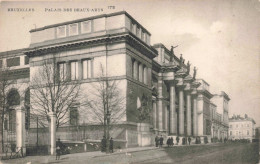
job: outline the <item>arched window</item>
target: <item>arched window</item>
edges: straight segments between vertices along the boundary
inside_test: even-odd
[[[15,89],[11,89],[9,93],[7,95],[7,102],[9,106],[18,105],[20,104],[20,96],[17,90]]]
[[[9,131],[15,132],[16,130],[16,111],[14,109],[10,109],[8,110],[9,124]]]

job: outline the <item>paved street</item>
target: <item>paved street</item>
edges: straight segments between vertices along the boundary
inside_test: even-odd
[[[24,158],[19,159],[15,159],[7,161],[2,161],[2,163],[19,163],[24,164],[29,162],[34,163],[70,163],[79,164],[83,163],[96,164],[126,164],[130,163],[139,164],[145,164],[152,163],[156,164],[161,163],[163,164],[168,163],[182,163],[186,164],[191,163],[231,163],[257,163],[259,155],[259,146],[255,143],[243,143],[245,144],[240,143],[232,144],[219,144],[203,145],[181,146],[176,146],[172,148],[161,148],[163,149],[155,148],[155,149],[150,147],[137,149],[129,149],[128,152],[118,152],[114,154],[110,155],[106,155],[103,153],[97,152],[85,153],[71,154],[62,156],[60,161],[56,161],[54,157],[50,156],[32,156]]]

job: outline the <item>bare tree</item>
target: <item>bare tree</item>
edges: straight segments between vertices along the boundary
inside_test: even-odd
[[[89,93],[92,94],[87,96],[87,101],[86,99],[85,104],[88,109],[87,111],[89,115],[91,115],[93,121],[103,125],[104,131],[104,135],[106,139],[106,143],[107,153],[109,150],[109,141],[110,137],[109,132],[113,127],[113,125],[117,125],[122,119],[125,116],[126,112],[125,96],[123,96],[122,92],[119,87],[120,80],[114,80],[106,76],[106,75],[103,68],[101,64],[101,74],[97,83],[95,83],[91,84],[92,88]]]
[[[80,97],[80,83],[76,80],[71,80],[69,74],[68,76],[66,72],[66,68],[59,68],[56,61],[56,58],[51,58],[53,59],[45,60],[43,64],[39,69],[37,73],[31,80],[31,102],[30,100],[32,110],[32,114],[38,117],[39,124],[43,127],[46,127],[46,123],[50,123],[49,112],[55,112],[57,120],[56,123],[56,129],[63,125],[68,123],[70,121],[69,114],[70,110],[78,101]]]
[[[4,68],[0,68],[0,110],[1,120],[0,124],[1,138],[1,147],[3,152],[4,150],[4,125],[7,126],[7,124],[5,124],[5,115],[8,113],[9,105],[14,104],[17,102],[10,102],[13,101],[20,101],[19,98],[15,97],[15,95],[10,95],[10,94],[8,95],[8,91],[10,88],[10,86],[14,84],[15,80],[14,80],[12,75],[11,74],[11,70],[7,67],[2,67]],[[13,99],[8,99],[8,96],[10,97]],[[10,93],[12,94],[12,92]]]

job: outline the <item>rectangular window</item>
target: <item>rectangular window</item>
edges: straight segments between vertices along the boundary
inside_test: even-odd
[[[71,80],[77,80],[78,78],[78,62],[71,62]]]
[[[16,57],[14,58],[10,58],[6,60],[7,62],[7,67],[19,66],[20,64],[20,57]]]
[[[249,135],[249,130],[247,130],[247,135]]]
[[[70,110],[70,124],[73,125],[78,125],[79,114],[78,111],[77,107],[71,107]]]
[[[65,79],[66,81],[66,63],[59,63],[58,66],[59,72],[59,76],[60,80],[64,81]]]
[[[91,21],[84,21],[86,22],[82,22],[81,25],[81,29],[82,33],[90,33],[91,31]]]
[[[25,65],[29,64],[29,58],[30,57],[26,56],[24,58],[24,63]]]
[[[141,40],[145,41],[144,40],[144,34],[142,30],[141,31]]]
[[[132,33],[136,35],[136,25],[134,24],[132,24],[131,29]]]
[[[230,135],[232,135],[232,131],[230,131]]]
[[[65,25],[63,26],[57,27],[57,38],[66,37],[66,26]]]
[[[0,60],[0,68],[4,67],[3,66],[3,62],[4,61]]]
[[[143,41],[146,43],[147,43],[147,34],[145,32],[144,35]]]
[[[140,38],[140,29],[141,28],[137,27],[136,32],[137,37]]]
[[[92,60],[90,59],[86,60],[83,60],[83,79],[87,79],[92,77],[92,71],[93,73],[92,67],[93,69],[92,64]]]
[[[70,36],[75,35],[79,34],[78,33],[78,24],[76,23],[74,24],[70,24],[69,27],[69,34]]]

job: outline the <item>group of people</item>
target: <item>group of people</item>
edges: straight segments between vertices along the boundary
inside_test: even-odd
[[[106,138],[104,135],[103,138],[101,141],[101,152],[106,152],[106,146],[107,148],[106,142]],[[113,138],[111,137],[109,141],[109,152],[112,153],[113,153]]]
[[[155,142],[157,148],[159,146],[161,148],[163,144],[163,140],[164,140],[162,136],[162,134],[160,138],[157,136],[155,138]]]
[[[160,138],[157,136],[155,138],[155,143],[156,147],[162,147],[163,143],[163,139],[164,140],[162,136],[162,134]],[[182,140],[182,145],[186,145],[188,143],[190,146],[191,141],[191,137],[185,138],[187,137],[183,137]],[[173,146],[174,145],[174,141],[173,137],[169,137],[166,142],[166,143],[168,146],[169,147]],[[179,141],[179,137],[177,135],[176,140],[178,146]],[[188,142],[187,141],[188,139]]]
[[[174,141],[173,137],[169,137],[167,140],[167,143],[168,147],[175,145],[174,144],[173,139]]]

